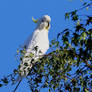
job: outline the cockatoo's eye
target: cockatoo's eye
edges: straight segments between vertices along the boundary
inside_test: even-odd
[[[42,22],[44,22],[44,19],[42,19]]]

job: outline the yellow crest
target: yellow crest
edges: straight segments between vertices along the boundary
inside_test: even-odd
[[[36,23],[38,22],[38,18],[37,20],[32,17],[33,22]]]

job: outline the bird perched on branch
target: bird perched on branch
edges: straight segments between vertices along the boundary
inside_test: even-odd
[[[33,62],[34,63],[41,57],[39,56],[43,56],[45,54],[49,47],[48,30],[49,32],[50,27],[50,23],[51,19],[50,16],[46,15],[45,15],[40,18],[36,20],[33,18],[32,17],[33,22],[37,24],[37,25],[33,33],[31,33],[33,34],[29,36],[27,40],[26,40],[24,45],[25,49],[25,53],[23,57],[22,58],[21,62],[19,66],[18,73],[19,73],[19,77],[22,78],[26,77],[33,66]]]

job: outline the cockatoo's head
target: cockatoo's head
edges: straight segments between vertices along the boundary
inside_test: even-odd
[[[50,22],[51,20],[50,16],[46,15],[45,15],[40,18],[41,19],[36,20],[33,18],[32,17],[33,22],[37,23],[37,28],[42,29],[44,29],[49,30],[50,26]]]

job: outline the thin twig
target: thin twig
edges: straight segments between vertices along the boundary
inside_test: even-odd
[[[83,9],[92,5],[92,3],[90,3],[85,6],[81,8],[75,10],[75,11],[79,12],[77,11],[83,10]],[[69,12],[70,15],[73,11],[70,11],[72,12]]]
[[[15,92],[16,92],[17,88],[18,90],[19,84],[20,84],[22,80],[20,80],[17,85],[16,88],[12,91]]]
[[[79,11],[87,7],[92,5],[92,3],[90,3],[85,6],[77,10],[78,11]]]

